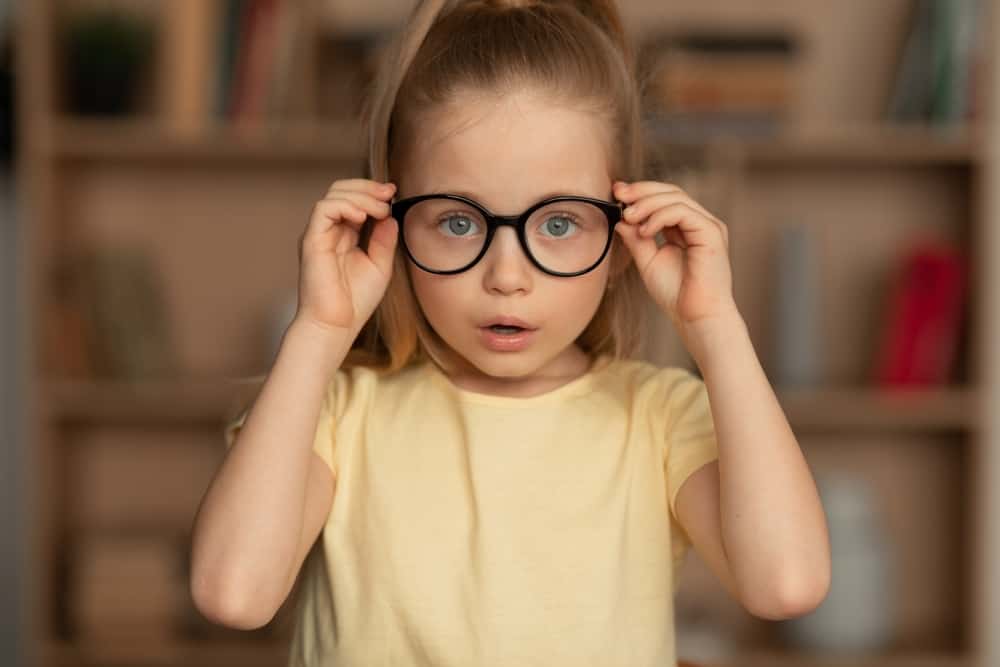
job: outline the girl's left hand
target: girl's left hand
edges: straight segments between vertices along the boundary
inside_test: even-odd
[[[623,212],[623,221],[614,226],[631,253],[649,293],[658,306],[674,320],[675,324],[686,327],[702,320],[730,314],[736,310],[732,289],[731,271],[728,252],[728,231],[726,226],[677,186],[653,181],[630,183],[616,181],[613,192],[618,200],[629,205]],[[658,247],[655,236],[662,228],[666,242],[662,247]]]

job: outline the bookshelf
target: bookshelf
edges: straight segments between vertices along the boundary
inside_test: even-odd
[[[23,297],[25,427],[34,491],[32,608],[36,662],[45,665],[277,665],[283,662],[294,594],[271,625],[249,634],[211,627],[191,607],[183,568],[193,511],[222,454],[221,426],[242,397],[228,378],[264,372],[270,358],[276,321],[297,283],[296,240],[317,196],[335,179],[361,174],[365,143],[350,112],[333,104],[338,59],[351,57],[337,38],[346,22],[354,40],[397,21],[400,3],[301,2],[300,66],[286,90],[289,110],[280,122],[258,125],[207,117],[211,94],[189,95],[183,77],[205,77],[210,51],[184,41],[207,31],[204,12],[226,0],[124,3],[157,19],[163,37],[156,65],[142,86],[135,111],[126,118],[88,118],[68,113],[62,94],[57,17],[86,0],[41,0],[18,4],[19,120],[24,148],[17,175],[26,209],[21,286]],[[824,299],[819,321],[822,383],[809,388],[775,387],[814,471],[848,471],[874,484],[887,535],[898,550],[893,562],[895,617],[892,646],[879,655],[841,658],[785,647],[774,624],[752,618],[728,600],[695,557],[689,561],[678,597],[678,619],[709,618],[737,649],[718,664],[797,666],[847,664],[877,667],[1000,664],[1000,642],[990,631],[1000,623],[1000,530],[989,522],[1000,510],[993,488],[1000,482],[1000,424],[989,408],[1000,399],[1000,356],[989,346],[1000,330],[997,219],[1000,108],[990,96],[979,122],[945,134],[920,125],[890,126],[880,116],[906,32],[905,19],[914,0],[751,3],[711,0],[658,3],[620,0],[627,24],[636,33],[656,25],[695,26],[729,30],[776,26],[798,36],[805,45],[786,131],[766,139],[721,138],[681,145],[650,135],[651,172],[680,183],[729,225],[736,296],[766,370],[776,363],[770,275],[776,234],[789,221],[803,222],[821,243],[816,272]],[[52,280],[71,249],[144,248],[159,272],[176,369],[163,377],[108,377],[59,366],[75,343],[52,329]],[[930,389],[887,397],[868,380],[886,286],[901,245],[919,228],[954,239],[972,257],[969,311],[953,381]],[[653,321],[647,357],[661,363],[691,364],[662,321]],[[121,569],[142,580],[129,601],[79,592],[116,590],[103,576]],[[136,627],[119,626],[123,611],[140,599],[152,610]],[[982,79],[996,88],[995,52]]]

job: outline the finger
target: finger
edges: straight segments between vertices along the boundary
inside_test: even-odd
[[[614,227],[616,233],[620,236],[628,249],[641,273],[655,255],[657,250],[657,246],[655,240],[650,238],[640,238],[638,234],[638,228],[632,226],[619,224]]]
[[[660,192],[684,192],[680,187],[672,184],[655,181],[642,181],[634,183],[620,182],[615,184],[614,191],[616,197],[621,201],[627,203],[631,203],[643,197]]]
[[[705,208],[681,191],[673,191],[653,194],[642,198],[634,202],[624,210],[623,215],[627,222],[641,222],[657,209],[676,203],[684,203],[690,206],[708,218],[721,224]]]
[[[362,192],[381,199],[387,199],[394,193],[396,188],[395,184],[389,183],[385,183],[368,179],[354,178],[356,179],[348,179],[336,180],[330,187],[327,192],[327,196],[335,190],[345,190],[349,191]]]
[[[716,225],[699,212],[692,208],[685,202],[672,204],[657,210],[644,222],[637,229],[639,236],[643,238],[652,238],[659,230],[669,227],[676,227],[683,234],[683,238],[688,247],[693,246],[709,246],[718,242],[721,238],[721,233]]]
[[[376,222],[369,240],[368,254],[372,261],[383,275],[388,276],[391,272],[398,236],[398,224],[394,218],[390,217]]]
[[[338,190],[327,196],[326,200],[346,199],[365,211],[375,219],[383,219],[389,216],[391,211],[390,204],[366,193],[350,191]]]
[[[315,205],[314,210],[303,236],[303,242],[310,243],[318,239],[322,240],[331,229],[342,222],[349,223],[343,226],[347,228],[358,229],[367,218],[367,213],[347,200],[322,200]]]

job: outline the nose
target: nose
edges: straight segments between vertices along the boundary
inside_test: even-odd
[[[484,287],[488,292],[503,294],[511,294],[519,292],[530,292],[532,285],[532,266],[530,260],[525,254],[521,246],[515,230],[507,225],[497,230],[483,259],[485,270],[483,275]]]

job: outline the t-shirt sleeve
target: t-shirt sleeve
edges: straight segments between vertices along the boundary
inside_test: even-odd
[[[347,389],[347,381],[348,375],[339,369],[335,375],[328,384],[323,397],[314,437],[312,449],[320,456],[331,470],[335,470],[334,458],[335,432],[335,416],[343,405],[343,401],[337,398],[342,398]],[[244,423],[250,408],[248,407],[236,417],[228,422],[224,429],[225,444],[227,449],[231,447]]]
[[[686,369],[681,370],[670,383],[668,398],[669,413],[665,465],[665,472],[668,494],[669,509],[672,517],[676,519],[676,497],[682,485],[690,475],[704,465],[718,458],[717,439],[706,385],[702,379]]]

